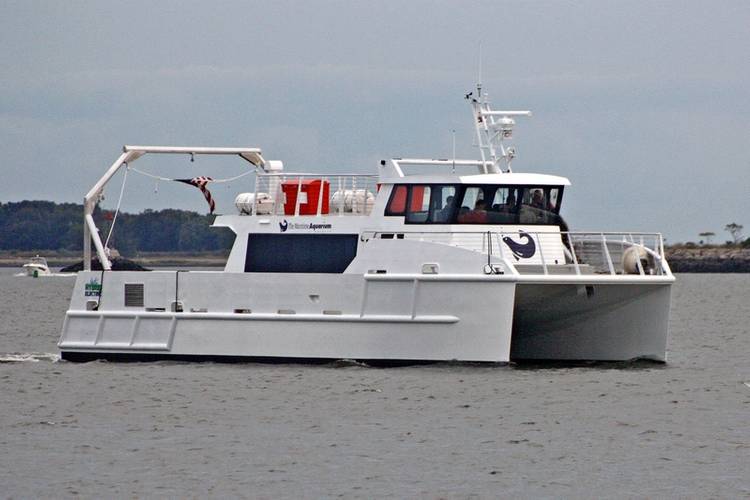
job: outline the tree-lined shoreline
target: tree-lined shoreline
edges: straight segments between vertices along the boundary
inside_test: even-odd
[[[115,223],[109,246],[116,248],[125,256],[136,256],[140,253],[169,252],[195,253],[228,251],[234,239],[231,231],[226,228],[209,228],[215,217],[184,210],[168,209],[156,211],[148,210],[135,214],[121,212],[115,217],[115,212],[103,210],[97,207],[93,215],[103,241],[108,237],[110,228]],[[50,201],[22,201],[20,202],[0,203],[0,251],[33,252],[83,252],[83,208],[81,204],[67,203],[58,204]]]
[[[202,267],[224,266],[235,235],[227,228],[210,228],[214,217],[183,210],[167,209],[158,211],[147,210],[138,214],[118,213],[110,247],[115,247],[124,256],[146,267],[167,266]],[[19,267],[34,255],[45,256],[52,267],[62,267],[81,261],[83,242],[82,218],[83,208],[80,204],[45,201],[24,201],[18,202],[0,203],[0,267]],[[704,243],[676,243],[664,248],[673,272],[750,272],[750,238],[742,239],[737,237],[743,226],[733,223],[724,228],[732,227],[734,241],[721,245],[712,245]],[[105,240],[114,219],[114,213],[96,208],[94,218]],[[715,233],[701,233],[702,237],[713,237]]]

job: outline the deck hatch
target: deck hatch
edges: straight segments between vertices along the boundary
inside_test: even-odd
[[[126,283],[124,286],[125,307],[144,307],[144,283]]]

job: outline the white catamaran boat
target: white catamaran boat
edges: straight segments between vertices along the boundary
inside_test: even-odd
[[[63,359],[235,359],[288,360],[353,359],[386,362],[432,360],[504,362],[512,360],[629,360],[639,358],[665,361],[672,275],[664,256],[661,234],[622,232],[571,233],[559,213],[568,178],[511,171],[515,151],[509,144],[516,118],[530,112],[492,110],[480,86],[469,95],[481,157],[477,160],[397,158],[381,162],[376,176],[286,173],[281,162],[265,160],[258,148],[147,147],[130,145],[84,198],[84,271],[79,272],[59,343]],[[112,271],[106,247],[100,239],[92,213],[110,177],[145,154],[235,155],[250,163],[256,176],[253,191],[236,196],[237,214],[216,216],[213,226],[229,228],[237,235],[223,272],[154,271],[150,272]],[[91,271],[92,242],[104,271]],[[429,174],[416,174],[415,166]]]

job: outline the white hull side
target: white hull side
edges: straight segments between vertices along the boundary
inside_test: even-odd
[[[590,284],[588,290],[585,285],[567,284],[519,284],[517,288],[511,359],[518,360],[584,360],[617,361],[637,359],[649,359],[666,362],[666,349],[671,291],[671,283],[663,284]]]
[[[393,275],[224,273],[187,273],[159,272],[145,273],[105,272],[100,311],[85,311],[84,285],[102,273],[79,273],[59,344],[65,358],[70,353],[100,353],[171,356],[237,357],[323,359],[509,361],[515,283],[509,279],[483,277],[460,279],[439,276]],[[122,307],[124,283],[144,282],[144,308]],[[176,295],[183,304],[183,312],[169,312]]]
[[[557,282],[516,283],[516,276],[311,274],[168,272],[105,272],[99,311],[86,311],[85,287],[103,274],[83,271],[78,278],[59,344],[65,358],[73,354],[117,354],[146,357],[150,356],[392,360],[449,360],[505,362],[511,360],[592,360],[613,361],[643,358],[665,361],[671,286],[671,281],[615,283],[575,278],[576,282]],[[125,307],[124,284],[144,283],[144,307]],[[170,312],[176,298],[185,312]]]

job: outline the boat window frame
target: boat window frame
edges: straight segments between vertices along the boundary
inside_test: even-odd
[[[483,199],[487,199],[486,194],[488,189],[493,189],[493,199],[499,189],[505,188],[515,190],[515,203],[513,212],[514,216],[514,220],[509,222],[494,222],[489,220],[479,221],[458,221],[458,213],[454,212],[451,224],[462,225],[522,225],[526,226],[545,225],[563,225],[564,222],[560,213],[565,185],[551,184],[484,184],[477,183],[473,184],[465,184],[461,185],[460,196],[461,204],[467,190],[474,188],[482,190],[483,194]],[[521,223],[521,209],[525,206],[531,207],[523,202],[525,192],[531,192],[537,189],[541,189],[545,195],[545,199],[549,199],[549,195],[552,189],[558,189],[555,210],[543,210],[555,218],[558,222],[551,222],[547,220],[543,222],[527,221]],[[488,214],[494,211],[488,210]]]
[[[404,217],[404,223],[412,225],[432,225],[436,224],[445,225],[563,225],[564,221],[560,215],[560,211],[566,186],[559,184],[485,184],[478,183],[470,184],[444,183],[405,183],[403,184],[394,184],[385,209],[384,216],[397,216]],[[502,221],[498,222],[487,220],[465,221],[458,222],[458,210],[467,190],[472,188],[480,189],[485,194],[491,190],[493,201],[499,189],[513,190],[516,196],[512,221]],[[544,210],[548,215],[543,222],[528,221],[521,223],[520,219],[522,206],[530,206],[523,203],[524,194],[540,188],[549,201],[551,190],[558,189],[555,210]],[[410,220],[408,214],[412,201],[413,186],[430,187],[430,199],[427,219],[423,221]],[[435,213],[432,209],[434,202],[433,197],[442,192],[443,187],[451,187],[455,189],[453,203],[448,220],[434,221]],[[389,210],[399,188],[406,188],[406,199],[403,212],[394,212]],[[558,222],[550,222],[549,218],[555,218]],[[488,213],[494,213],[490,209]]]
[[[405,219],[405,224],[450,224],[455,215],[455,201],[460,190],[460,185],[452,183],[417,183],[408,185],[407,204]],[[414,187],[429,188],[429,195],[427,215],[425,221],[410,219],[411,206]],[[453,188],[453,200],[452,204],[449,208],[448,221],[435,221],[434,218],[436,214],[432,209],[436,204],[435,196],[439,194],[442,195],[443,188]]]
[[[422,224],[427,223],[430,219],[432,203],[433,189],[431,184],[414,184],[409,186],[407,197],[405,216],[405,222],[415,224]],[[415,187],[420,188],[421,192],[420,194],[421,198],[420,200],[416,200],[415,195],[416,190]],[[415,210],[416,207],[422,208],[425,203],[425,194],[427,197],[426,210]],[[415,201],[418,201],[418,205],[414,206],[413,205]],[[425,220],[420,220],[423,216]]]

